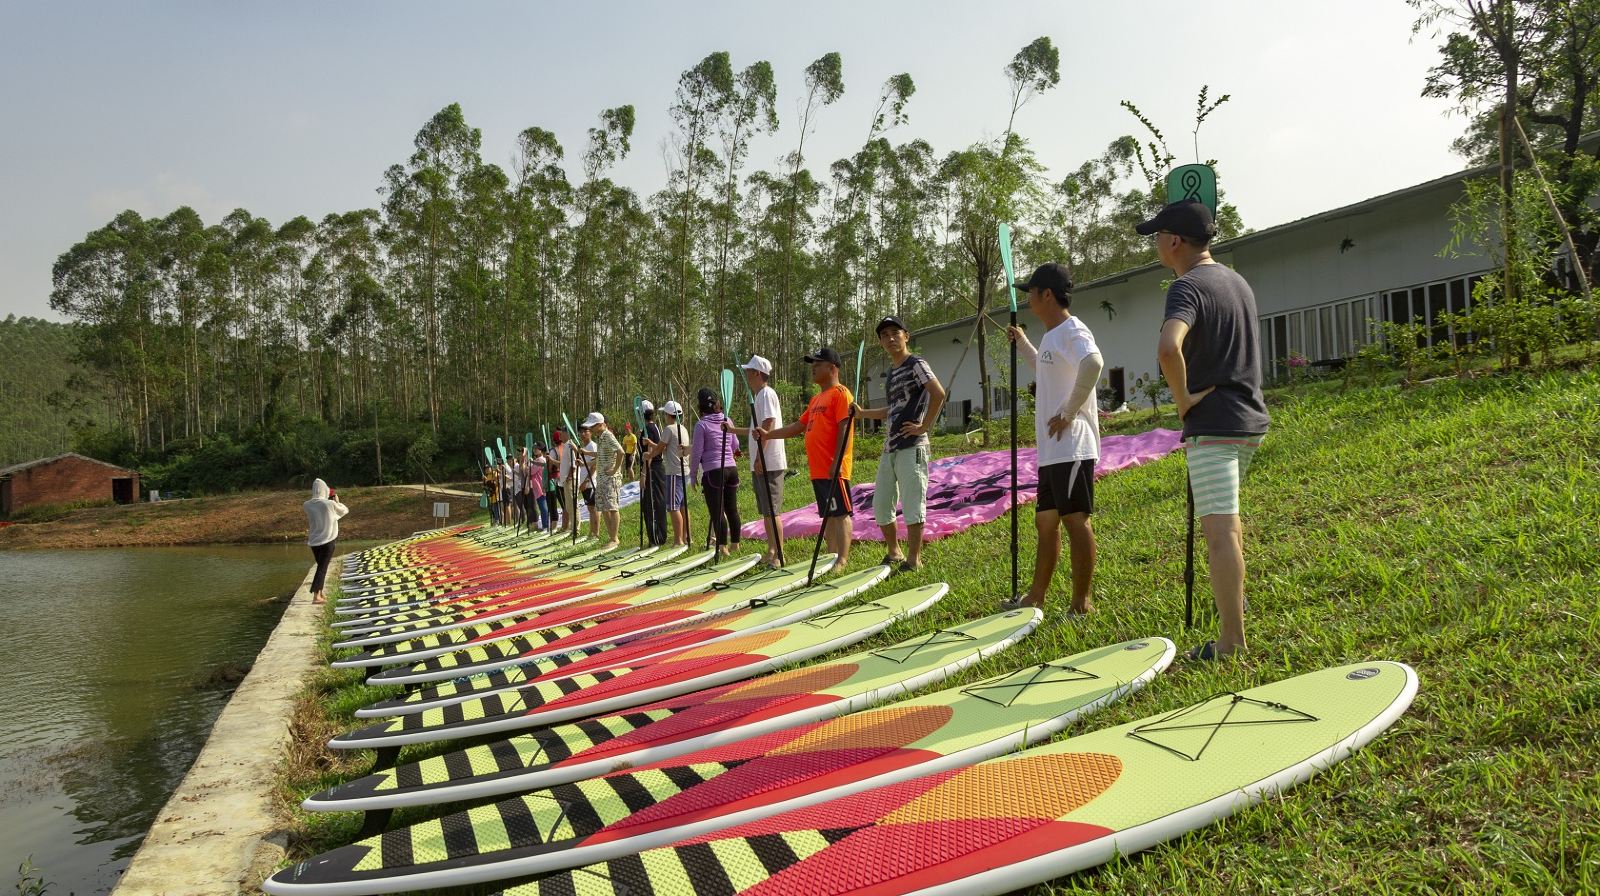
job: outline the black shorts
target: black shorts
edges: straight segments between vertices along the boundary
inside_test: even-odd
[[[593,487],[584,487],[581,492],[583,502],[587,508],[593,509],[595,505],[595,497]]]
[[[1048,465],[1039,469],[1037,511],[1056,511],[1063,515],[1074,513],[1092,514],[1094,503],[1094,459],[1079,460]]]
[[[824,519],[835,517],[853,517],[853,509],[850,498],[848,480],[812,479],[812,483],[820,517]]]

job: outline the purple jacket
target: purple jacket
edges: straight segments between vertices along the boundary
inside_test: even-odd
[[[731,434],[723,432],[721,427],[725,417],[721,412],[704,416],[696,423],[692,439],[691,462],[691,474],[694,480],[699,480],[702,471],[737,466],[733,455],[739,444],[738,438]]]

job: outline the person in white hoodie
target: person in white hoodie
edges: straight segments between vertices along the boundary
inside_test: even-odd
[[[314,603],[323,603],[325,599],[325,580],[339,532],[338,520],[348,514],[348,508],[338,500],[335,494],[321,478],[313,480],[311,491],[312,497],[302,505],[309,522],[308,542],[317,566],[311,588]]]

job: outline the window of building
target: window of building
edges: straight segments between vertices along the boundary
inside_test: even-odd
[[[1384,294],[1383,304],[1388,322],[1422,324],[1428,329],[1419,340],[1419,348],[1453,339],[1460,345],[1472,338],[1468,333],[1456,333],[1446,318],[1446,314],[1460,314],[1470,309],[1473,303],[1472,291],[1482,276],[1477,274],[1389,291]]]
[[[1278,380],[1288,376],[1287,359],[1294,353],[1314,362],[1333,362],[1350,357],[1357,349],[1377,338],[1370,321],[1378,315],[1378,297],[1373,295],[1346,299],[1314,307],[1262,317],[1259,328],[1261,348],[1269,379]]]

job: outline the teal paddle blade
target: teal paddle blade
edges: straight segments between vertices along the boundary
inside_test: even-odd
[[[1001,223],[998,230],[998,240],[1005,282],[1005,288],[1010,304],[1010,310],[1014,313],[1018,311],[1016,292],[1012,285],[1015,281],[1014,271],[1011,248],[1011,229],[1009,224]]]
[[[734,372],[730,369],[724,368],[721,372],[721,378],[720,387],[724,413],[726,413],[731,406],[734,393]]]

